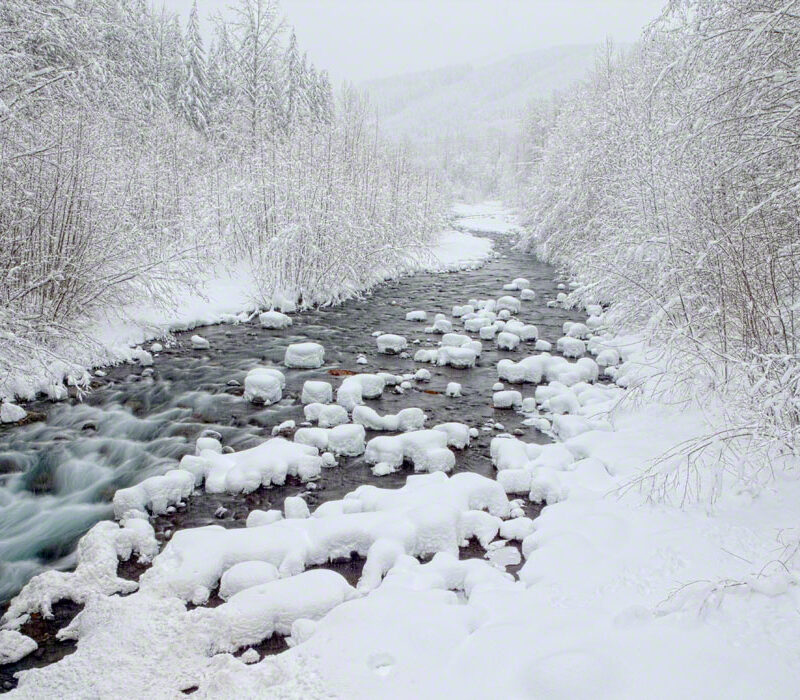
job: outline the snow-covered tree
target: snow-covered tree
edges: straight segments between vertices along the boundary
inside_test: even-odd
[[[185,73],[185,81],[182,93],[182,109],[190,125],[200,132],[205,132],[209,124],[208,93],[208,87],[206,75],[205,56],[202,39],[200,32],[196,0],[192,6],[186,30],[185,40],[186,52],[184,57]]]

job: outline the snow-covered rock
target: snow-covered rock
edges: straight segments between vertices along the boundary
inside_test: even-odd
[[[466,331],[478,333],[482,327],[494,325],[494,320],[486,317],[476,316],[476,317],[468,319],[464,321],[464,327]]]
[[[518,298],[510,296],[503,296],[498,299],[496,308],[499,310],[506,309],[512,313],[519,313],[522,304]]]
[[[468,336],[463,334],[451,333],[446,333],[439,342],[440,347],[461,347],[471,342],[473,340]]]
[[[422,310],[416,310],[406,313],[405,318],[406,321],[419,322],[423,322],[427,321],[427,315],[426,311]]]
[[[532,383],[537,384],[542,381],[544,371],[545,359],[541,356],[530,356],[517,362],[509,359],[503,359],[498,362],[497,367],[498,375],[499,379],[512,383]]]
[[[503,331],[497,337],[496,342],[498,349],[511,351],[516,349],[520,342],[519,336],[509,332]]]
[[[412,463],[416,471],[450,471],[455,465],[455,456],[447,449],[448,441],[448,435],[446,431],[438,430],[419,430],[396,436],[376,437],[368,442],[365,454],[366,461],[371,464],[385,462],[394,467],[400,467],[405,460]]]
[[[577,358],[581,357],[585,354],[586,348],[585,343],[580,339],[564,336],[557,341],[556,348],[566,357]]]
[[[274,509],[268,510],[266,511],[257,509],[251,511],[248,514],[246,521],[246,527],[259,527],[263,525],[267,525],[277,521],[283,519],[283,514],[280,510]]]
[[[284,514],[286,519],[305,519],[310,517],[310,512],[307,504],[303,498],[299,496],[289,496],[284,501]]]
[[[211,649],[215,652],[232,652],[249,645],[255,644],[275,634],[289,635],[292,631],[292,625],[299,620],[317,620],[342,603],[356,597],[357,593],[339,573],[323,569],[304,572],[288,579],[279,579],[244,589],[216,608],[199,608],[192,613],[199,627],[212,631]]]
[[[0,423],[16,423],[26,418],[27,412],[21,407],[8,401],[3,401],[0,405]]]
[[[446,396],[455,398],[462,396],[462,387],[460,383],[454,382],[448,382],[445,392]]]
[[[278,311],[270,311],[264,312],[259,315],[259,322],[262,328],[273,329],[282,329],[292,325],[292,319],[287,315]]]
[[[29,637],[15,630],[0,630],[0,665],[15,663],[37,649],[38,645],[36,641]]]
[[[343,406],[337,405],[326,405],[318,403],[307,404],[304,408],[304,413],[306,420],[318,423],[319,427],[324,428],[334,427],[348,422],[349,418],[347,410]]]
[[[438,365],[443,366],[448,365],[457,368],[469,368],[474,366],[477,360],[477,354],[474,349],[466,347],[455,347],[449,346],[439,348],[436,361]]]
[[[197,461],[187,466],[192,468],[195,475],[205,482],[205,490],[209,493],[250,493],[261,486],[282,485],[289,475],[298,477],[304,482],[317,477],[321,471],[322,459],[315,447],[288,441],[280,437],[274,437],[248,450],[227,454],[219,454],[207,450],[203,451]]]
[[[538,337],[538,330],[536,326],[531,324],[523,324],[522,322],[515,320],[510,320],[504,325],[503,331],[517,335],[522,341],[535,341]]]
[[[335,455],[352,456],[357,456],[364,453],[365,430],[363,424],[340,424],[332,428],[311,428],[307,427],[297,430],[294,436],[294,441],[299,444],[313,447],[321,451],[328,450]],[[318,472],[313,476],[318,476]]]
[[[569,337],[573,338],[586,339],[590,333],[589,328],[585,324],[574,322],[568,324],[568,326],[565,330],[565,334]]]
[[[493,407],[499,409],[520,408],[522,404],[522,397],[520,391],[507,390],[496,392],[493,395]]]
[[[305,405],[313,403],[324,404],[328,404],[332,402],[333,398],[333,387],[329,382],[308,380],[304,383],[301,395],[301,402]]]
[[[355,424],[343,424],[330,429],[329,433],[328,448],[334,455],[351,456],[357,456],[363,454],[365,449],[365,429],[363,425]]]
[[[173,469],[163,475],[150,477],[131,487],[119,489],[115,492],[113,499],[114,514],[116,518],[136,517],[149,511],[154,514],[164,514],[168,507],[183,501],[193,492],[195,485],[195,474],[184,469]]]
[[[285,378],[281,372],[272,368],[257,367],[249,371],[245,378],[244,385],[244,400],[251,402],[259,402],[268,405],[281,401],[282,396],[282,389],[285,384]]]
[[[469,304],[468,305],[458,306],[453,306],[451,315],[455,318],[460,318],[468,314],[475,312],[475,307]]]
[[[408,348],[408,341],[404,336],[393,334],[383,334],[376,338],[377,347],[379,353],[388,354],[397,354]]]
[[[220,580],[219,595],[224,601],[243,590],[275,580],[279,578],[278,568],[268,562],[255,560],[242,562],[234,565],[223,574]]]
[[[620,362],[620,356],[618,351],[614,348],[606,348],[598,353],[596,357],[596,361],[599,366],[603,368],[617,366]]]
[[[426,416],[422,409],[411,407],[403,409],[396,414],[381,416],[372,408],[365,406],[356,406],[353,410],[352,419],[354,423],[358,423],[371,430],[392,432],[418,430],[423,428]]]
[[[457,449],[464,449],[470,445],[470,428],[466,424],[455,422],[449,422],[434,426],[433,430],[438,430],[444,432],[447,436],[448,446]]]
[[[194,349],[210,349],[210,344],[208,340],[199,335],[193,335],[190,340],[191,344]]]
[[[479,329],[479,337],[483,340],[493,340],[498,332],[499,330],[499,325],[495,323],[487,326],[485,326]]]
[[[310,342],[290,344],[286,349],[284,363],[287,367],[294,368],[304,368],[315,369],[321,367],[324,362],[324,347],[318,343]]]

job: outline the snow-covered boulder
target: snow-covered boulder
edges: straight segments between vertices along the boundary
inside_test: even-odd
[[[324,428],[334,427],[349,422],[349,417],[346,408],[340,405],[326,405],[318,403],[313,403],[304,406],[304,413],[306,420],[318,423],[319,427]]]
[[[419,322],[423,322],[427,321],[427,315],[426,311],[422,310],[416,310],[406,313],[405,318],[406,321]]]
[[[471,342],[471,338],[467,335],[454,333],[448,333],[443,335],[439,343],[440,347],[460,347]]]
[[[149,510],[154,514],[164,514],[168,507],[181,502],[193,492],[195,485],[195,474],[183,469],[173,469],[163,475],[150,477],[131,487],[119,489],[115,492],[113,499],[114,516],[118,519],[130,516],[138,517]]]
[[[259,322],[262,328],[273,329],[282,329],[292,325],[292,319],[287,315],[281,312],[272,310],[259,314]]]
[[[194,349],[210,349],[210,344],[208,340],[199,335],[193,335],[190,340],[191,344]]]
[[[509,332],[503,331],[498,335],[496,340],[497,348],[501,350],[515,350],[520,342],[519,336]]]
[[[522,304],[518,298],[511,296],[502,296],[497,300],[497,304],[496,306],[497,310],[507,309],[512,313],[519,313]]]
[[[256,644],[275,634],[288,635],[292,633],[292,625],[299,620],[318,620],[330,611],[348,600],[357,597],[357,593],[340,574],[326,569],[315,569],[287,578],[282,578],[244,589],[231,597],[223,604],[214,608],[198,608],[189,614],[200,628],[209,630],[212,638],[210,645],[210,653],[233,652],[241,648]]]
[[[31,638],[15,630],[0,630],[0,665],[10,664],[18,661],[39,648],[37,642]]]
[[[447,435],[448,446],[457,449],[464,449],[470,445],[470,428],[466,424],[455,422],[449,422],[434,426],[433,429],[443,432]]]
[[[499,327],[497,323],[485,326],[479,329],[479,337],[483,340],[493,340],[498,332],[499,331]]]
[[[26,411],[21,407],[13,403],[4,400],[0,405],[0,423],[15,423],[24,419],[27,415]]]
[[[268,510],[266,511],[257,509],[249,512],[246,521],[246,528],[257,527],[270,524],[279,520],[283,519],[283,514],[280,510],[274,509]]]
[[[330,429],[328,443],[328,449],[336,455],[351,456],[357,456],[363,454],[365,449],[365,429],[363,425],[355,424],[343,424]]]
[[[538,330],[535,325],[525,324],[516,320],[509,320],[504,327],[504,332],[512,333],[518,336],[523,341],[535,341],[538,337]]]
[[[395,432],[396,431],[409,431],[422,429],[427,417],[421,409],[414,407],[403,409],[395,415],[380,416],[374,409],[366,406],[357,406],[353,409],[352,420],[370,430]]]
[[[330,383],[322,381],[315,381],[309,380],[304,383],[301,396],[301,402],[305,405],[313,403],[328,404],[332,402],[333,398],[333,388]]]
[[[569,337],[574,338],[585,339],[589,336],[590,332],[588,328],[585,324],[581,323],[570,323],[568,328],[565,330],[565,334]]]
[[[598,353],[596,357],[596,361],[599,366],[603,368],[615,366],[620,363],[620,356],[618,351],[614,348],[606,348]]]
[[[425,330],[427,331],[425,332],[441,334],[444,334],[452,332],[452,322],[444,318],[437,318],[434,322],[433,326]]]
[[[494,322],[494,320],[483,316],[476,316],[476,317],[468,319],[464,321],[464,327],[466,331],[477,333],[485,326],[491,326]]]
[[[585,354],[586,348],[585,343],[580,339],[564,336],[557,341],[556,348],[566,357],[577,358],[581,357]]]
[[[462,396],[462,387],[460,383],[454,382],[448,383],[445,391],[445,395],[449,397],[456,398]]]
[[[461,368],[461,369],[474,367],[477,360],[477,354],[474,349],[466,347],[453,347],[449,346],[439,348],[437,355],[437,364],[441,366],[449,365],[455,368]]]
[[[224,601],[243,590],[279,579],[279,573],[276,566],[268,562],[255,560],[242,562],[234,565],[223,574],[220,580],[219,595]]]
[[[299,496],[293,496],[285,498],[284,502],[284,514],[286,519],[305,519],[310,517],[310,512],[307,504],[303,498]]]
[[[455,455],[447,448],[448,440],[448,433],[444,430],[418,430],[395,436],[383,436],[374,438],[367,443],[365,458],[368,464],[387,463],[393,467],[399,467],[406,460],[412,463],[416,471],[450,471],[455,465]]]
[[[315,369],[321,367],[324,361],[324,349],[322,345],[312,342],[305,342],[289,345],[286,350],[284,359],[284,363],[287,367],[294,368],[302,368]]]
[[[269,405],[280,401],[282,397],[282,387],[285,386],[285,379],[280,371],[269,368],[257,367],[249,371],[245,378],[244,385],[244,399],[253,403],[262,403]]]
[[[530,356],[517,362],[507,359],[500,360],[497,365],[498,378],[511,383],[533,383],[537,384],[542,381],[545,359],[541,356]]]
[[[508,390],[495,392],[493,395],[493,407],[499,409],[521,408],[522,402],[522,397],[520,391]]]
[[[376,340],[378,351],[383,354],[397,354],[408,348],[408,341],[404,336],[393,334],[381,334]]]

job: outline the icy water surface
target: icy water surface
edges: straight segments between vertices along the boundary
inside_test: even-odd
[[[523,303],[520,320],[538,325],[540,337],[556,343],[565,320],[579,320],[578,313],[545,306],[557,293],[553,269],[530,256],[510,251],[502,237],[496,246],[501,255],[479,270],[447,274],[423,274],[382,285],[364,299],[293,315],[294,325],[283,331],[261,329],[257,323],[211,326],[174,336],[175,344],[157,356],[152,371],[130,364],[110,369],[83,402],[33,403],[27,409],[46,413],[46,420],[29,426],[0,429],[0,600],[9,599],[33,575],[47,567],[72,567],[76,542],[96,521],[113,516],[110,501],[115,490],[175,467],[183,455],[194,453],[195,439],[207,428],[221,432],[223,444],[239,452],[270,437],[272,427],[286,420],[304,421],[300,395],[305,380],[327,380],[337,387],[341,379],[330,374],[331,370],[411,372],[423,366],[432,371],[432,379],[399,396],[387,389],[381,399],[366,402],[382,415],[415,405],[425,410],[429,427],[445,421],[461,421],[479,428],[489,420],[500,421],[507,432],[523,428],[525,441],[549,441],[533,429],[521,426],[522,416],[511,411],[495,411],[491,405],[492,386],[497,380],[495,364],[505,356],[517,360],[534,351],[523,343],[516,352],[496,351],[493,341],[486,341],[476,369],[467,370],[416,364],[412,359],[377,354],[373,331],[400,333],[409,339],[411,355],[417,348],[437,345],[440,337],[424,333],[427,324],[404,321],[407,310],[426,309],[430,324],[436,311],[450,315],[453,305],[466,304],[470,298],[498,298],[503,284],[517,277],[529,278],[538,300]],[[290,479],[284,487],[263,488],[246,496],[195,494],[185,509],[154,521],[160,540],[175,528],[217,523],[229,527],[243,527],[249,511],[256,508],[281,508],[285,497],[303,492],[312,509],[323,501],[338,498],[364,482],[390,488],[403,486],[409,470],[375,478],[362,458],[340,458],[340,468],[324,470],[315,490]],[[266,408],[251,405],[240,398],[245,374],[256,365],[281,365],[287,344],[313,340],[325,346],[325,366],[317,370],[284,369],[287,384],[282,402]],[[457,469],[493,475],[488,446],[496,431],[484,431],[468,450],[457,452]],[[192,350],[189,338],[196,332],[210,340],[210,350]],[[463,398],[447,398],[443,391],[450,380],[463,384]],[[362,352],[368,359],[366,366],[355,363]],[[223,517],[214,517],[220,505],[227,509]]]

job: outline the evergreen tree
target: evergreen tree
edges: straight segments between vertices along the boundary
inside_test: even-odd
[[[185,74],[185,80],[182,93],[182,110],[189,124],[198,131],[205,132],[209,124],[209,112],[208,83],[206,73],[205,54],[199,28],[197,5],[195,0],[190,14],[186,32],[185,41],[186,48],[184,60]]]

